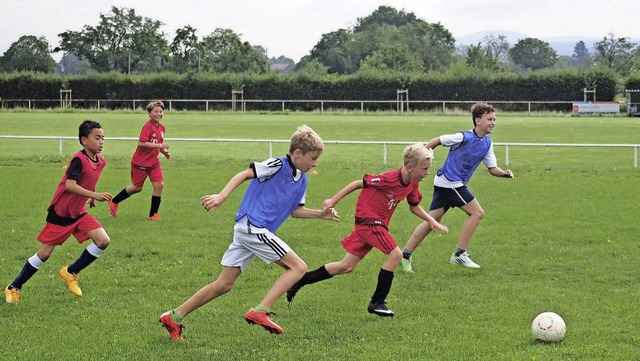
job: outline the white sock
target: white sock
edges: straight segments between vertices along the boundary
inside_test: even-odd
[[[100,256],[104,250],[101,249],[96,246],[95,243],[92,242],[86,249],[88,253],[89,253],[95,257],[97,258],[100,257]]]
[[[44,262],[38,257],[37,253],[28,259],[29,264],[33,267],[37,269],[41,268],[40,267]]]

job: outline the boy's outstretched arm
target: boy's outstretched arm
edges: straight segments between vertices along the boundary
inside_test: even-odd
[[[341,199],[355,190],[363,188],[364,184],[363,180],[362,179],[354,181],[347,185],[331,198],[324,200],[322,205],[323,209],[329,208],[333,208]]]
[[[508,169],[507,170],[503,170],[499,167],[488,168],[491,175],[498,177],[509,178],[514,179],[515,177],[512,171]]]
[[[200,198],[203,207],[208,211],[212,211],[218,208],[227,198],[231,193],[235,189],[246,180],[254,178],[254,173],[253,169],[249,168],[245,170],[238,173],[232,177],[220,193],[216,194],[206,195]]]
[[[433,149],[440,145],[441,143],[440,136],[436,137],[427,142],[425,145],[428,148]]]
[[[415,206],[410,206],[410,211],[417,216],[422,219],[428,222],[434,232],[440,231],[444,233],[449,233],[448,227],[438,222],[431,216],[419,205]]]
[[[319,218],[327,220],[339,221],[341,218],[335,209],[331,207],[327,208],[319,209],[310,209],[303,206],[299,206],[292,212],[291,217],[298,218]]]

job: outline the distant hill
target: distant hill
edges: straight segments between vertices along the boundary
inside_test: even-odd
[[[556,51],[559,56],[569,56],[573,55],[575,44],[580,41],[583,41],[592,54],[595,52],[594,47],[595,43],[603,40],[604,36],[598,38],[594,37],[556,37],[538,38],[538,39],[546,42]],[[462,36],[456,39],[456,45],[460,46],[477,45],[486,36],[493,34],[494,36],[501,35],[506,35],[510,46],[514,45],[520,40],[529,37],[528,35],[520,33],[507,31],[487,31],[485,32],[479,32]],[[638,43],[638,40],[631,39],[631,42]]]

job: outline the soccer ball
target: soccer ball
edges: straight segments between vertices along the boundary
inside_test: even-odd
[[[545,312],[540,314],[533,320],[531,328],[532,328],[532,334],[535,340],[546,342],[559,342],[564,339],[566,331],[566,325],[563,319],[558,314],[551,312]]]

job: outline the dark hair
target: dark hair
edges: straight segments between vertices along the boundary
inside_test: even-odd
[[[100,124],[100,123],[97,122],[92,120],[84,120],[79,127],[79,139],[81,146],[82,144],[82,137],[88,137],[92,130],[96,128],[102,128]]]
[[[472,118],[474,126],[475,128],[476,124],[475,118],[481,118],[483,114],[491,113],[495,112],[495,108],[491,105],[485,102],[478,102],[473,105],[471,109],[472,114]]]

